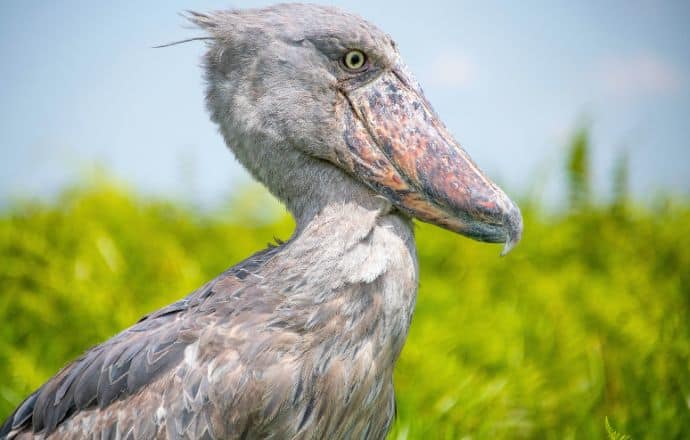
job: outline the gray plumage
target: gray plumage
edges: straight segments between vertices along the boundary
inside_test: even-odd
[[[481,173],[440,122],[402,62],[392,38],[361,18],[330,7],[293,4],[261,9],[190,15],[191,20],[209,33],[210,42],[205,61],[207,101],[211,116],[238,160],[286,206],[296,219],[297,229],[288,241],[255,254],[183,299],[141,319],[138,323],[76,359],[25,400],[0,429],[1,438],[189,438],[196,439],[265,438],[384,438],[395,415],[392,371],[408,332],[416,298],[418,271],[411,216],[484,241],[505,242],[508,249],[519,240],[522,226],[518,208]],[[343,64],[343,55],[354,49],[366,56],[366,66],[354,70]]]

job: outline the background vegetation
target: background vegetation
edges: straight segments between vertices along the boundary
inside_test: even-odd
[[[588,144],[585,131],[575,136],[568,160],[569,208],[557,215],[547,215],[527,199],[521,202],[526,223],[523,241],[507,258],[498,258],[499,248],[470,241],[428,225],[418,225],[418,244],[421,263],[421,289],[410,335],[396,371],[399,416],[390,438],[615,438],[617,431],[635,439],[690,438],[690,202],[660,199],[645,208],[629,202],[626,195],[627,170],[623,159],[614,176],[614,198],[609,204],[593,203],[587,162]],[[141,315],[178,298],[277,237],[288,238],[292,225],[286,216],[265,223],[252,218],[264,208],[238,200],[232,207],[244,217],[204,214],[163,201],[141,198],[106,182],[68,191],[53,204],[18,203],[0,214],[0,400],[0,419],[4,419],[21,400],[73,357],[137,320]]]

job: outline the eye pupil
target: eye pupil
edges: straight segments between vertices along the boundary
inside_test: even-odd
[[[358,70],[363,68],[366,62],[366,58],[365,54],[358,50],[352,50],[347,52],[343,58],[342,62],[347,69],[352,70]]]

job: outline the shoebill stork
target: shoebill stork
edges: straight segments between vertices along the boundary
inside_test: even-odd
[[[28,397],[5,422],[0,432],[1,438],[206,438],[211,439],[252,438],[298,439],[384,438],[396,413],[392,372],[408,332],[418,288],[418,269],[412,222],[413,217],[480,241],[505,243],[505,253],[520,239],[522,227],[520,210],[472,161],[439,119],[400,56],[394,40],[370,23],[355,15],[325,6],[291,4],[259,9],[190,14],[190,19],[207,32],[208,51],[204,59],[208,107],[226,142],[238,160],[286,206],[296,220],[296,230],[287,242],[258,252],[179,301],[150,314],[111,339],[89,350]]]

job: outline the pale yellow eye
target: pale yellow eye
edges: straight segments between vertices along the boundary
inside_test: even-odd
[[[354,49],[349,51],[344,55],[343,60],[343,65],[349,70],[353,71],[357,71],[362,70],[366,63],[366,56],[363,52],[359,50]]]

